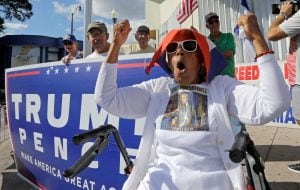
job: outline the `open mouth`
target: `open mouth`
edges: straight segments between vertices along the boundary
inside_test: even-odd
[[[177,63],[177,68],[182,71],[185,69],[185,66],[183,62],[181,61]]]

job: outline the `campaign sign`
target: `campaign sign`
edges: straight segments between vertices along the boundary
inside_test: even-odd
[[[91,139],[83,144],[76,145],[72,144],[72,136],[91,130],[108,123],[114,125],[119,131],[131,159],[134,160],[139,143],[145,119],[130,120],[117,117],[100,108],[94,101],[93,93],[97,77],[102,63],[102,59],[90,60],[74,60],[69,66],[59,62],[46,63],[6,69],[6,101],[11,139],[13,146],[15,159],[18,172],[20,174],[41,189],[65,189],[108,190],[121,189],[123,184],[127,177],[124,173],[125,163],[113,135],[109,135],[109,145],[91,163],[88,167],[72,179],[63,177],[63,172],[74,164],[88,149],[94,143],[95,139]],[[149,75],[145,75],[145,67],[150,61],[152,54],[121,56],[118,67],[118,83],[119,87],[135,84],[152,78],[156,78],[166,74],[159,66],[154,67]]]
[[[237,79],[248,84],[259,86],[260,80],[260,72],[259,67],[257,63],[250,63],[246,64],[242,63],[240,63],[235,65],[235,73],[236,79]],[[298,127],[292,113],[292,107],[289,107],[289,109],[278,116],[271,122],[267,123],[266,125],[270,126],[291,127]],[[281,69],[286,82],[289,86],[288,81],[288,72],[287,65],[285,61],[278,61],[278,63]]]
[[[95,139],[80,145],[75,145],[71,142],[73,136],[96,128],[104,124],[112,124],[118,129],[131,159],[134,160],[142,132],[145,119],[130,120],[117,117],[100,108],[94,101],[93,93],[97,77],[103,60],[99,59],[91,60],[82,59],[73,61],[70,65],[65,65],[60,62],[53,62],[6,69],[6,101],[11,139],[13,146],[15,159],[18,172],[20,174],[41,189],[73,189],[96,190],[108,190],[120,189],[127,177],[124,173],[125,163],[113,135],[109,135],[109,144],[106,149],[97,156],[86,169],[71,179],[63,177],[63,172],[74,164],[89,148],[94,143]],[[150,61],[152,54],[139,55],[121,56],[118,67],[118,82],[119,87],[135,84],[152,78],[156,78],[166,74],[158,65],[152,69],[150,75],[145,74],[145,67]],[[237,65],[236,69],[237,79],[258,85],[259,71],[257,65]],[[276,127],[280,124],[287,125],[294,125],[295,121],[291,114],[291,108],[272,122]]]

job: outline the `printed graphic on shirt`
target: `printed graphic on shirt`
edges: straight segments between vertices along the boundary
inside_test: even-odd
[[[202,87],[196,86],[182,86],[171,89],[171,95],[165,113],[162,118],[161,129],[167,130],[186,131],[208,131],[209,129],[208,125],[207,106],[207,89]]]

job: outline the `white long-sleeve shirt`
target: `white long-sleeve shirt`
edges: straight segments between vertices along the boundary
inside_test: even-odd
[[[230,161],[227,150],[230,149],[234,141],[234,134],[231,128],[229,116],[231,115],[239,118],[242,123],[253,125],[260,125],[269,122],[285,110],[290,106],[290,98],[289,89],[285,82],[280,68],[273,55],[265,55],[257,59],[260,67],[260,86],[258,87],[246,84],[226,76],[217,76],[209,83],[201,83],[208,89],[208,105],[209,129],[216,129],[216,145],[227,173],[234,189],[245,189],[242,173],[241,166]],[[95,100],[102,108],[115,115],[125,118],[138,118],[146,116],[146,120],[143,134],[137,155],[134,168],[123,188],[128,190],[137,189],[141,181],[147,174],[149,167],[149,163],[153,163],[156,153],[157,141],[155,138],[155,122],[162,113],[161,107],[166,105],[170,96],[169,87],[175,83],[174,79],[166,77],[151,80],[132,86],[120,88],[117,87],[117,64],[111,64],[103,63],[99,73],[95,89]]]

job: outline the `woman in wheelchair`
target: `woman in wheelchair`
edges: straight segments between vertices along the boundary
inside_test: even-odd
[[[155,53],[145,72],[149,73],[151,68],[157,63],[165,70],[168,76],[150,80],[131,86],[118,88],[117,84],[118,52],[127,39],[131,29],[129,22],[125,20],[115,25],[113,39],[106,60],[101,66],[95,88],[95,100],[102,108],[115,115],[132,119],[146,117],[143,135],[132,172],[123,186],[123,189],[197,189],[220,190],[247,189],[247,183],[244,179],[241,164],[230,161],[229,152],[234,141],[235,136],[230,123],[230,117],[234,117],[243,123],[251,125],[258,125],[266,123],[273,119],[280,113],[288,109],[290,102],[290,96],[288,88],[273,53],[268,47],[258,26],[256,16],[249,14],[238,18],[238,25],[243,27],[248,38],[253,41],[256,51],[260,72],[260,86],[248,85],[227,76],[218,75],[226,65],[226,61],[214,44],[203,35],[192,29],[175,29],[168,33]],[[179,106],[180,94],[186,94],[186,106]],[[188,118],[195,118],[187,122],[181,122]]]

